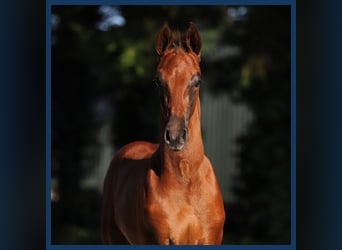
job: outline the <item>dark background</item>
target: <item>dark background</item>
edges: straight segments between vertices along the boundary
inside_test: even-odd
[[[229,187],[235,198],[225,203],[227,217],[223,244],[290,244],[290,238],[290,46],[290,6],[284,6],[170,6],[122,6],[118,7],[102,6],[52,6],[52,91],[52,177],[53,191],[57,197],[52,203],[52,244],[98,244],[101,203],[101,189],[85,184],[85,177],[100,165],[101,150],[105,150],[98,135],[106,124],[110,125],[111,131],[105,135],[115,150],[130,142],[138,140],[157,142],[159,137],[159,110],[158,95],[151,82],[154,76],[157,57],[153,47],[156,34],[166,19],[171,27],[186,28],[190,20],[199,27],[203,42],[201,67],[203,78],[202,92],[222,93],[226,91],[233,102],[244,103],[253,115],[244,134],[236,134],[234,140],[237,149],[227,151],[236,158],[237,166],[227,166],[228,159],[223,162],[223,166],[216,165],[216,173],[221,168],[237,168]],[[108,26],[109,18],[120,18],[126,22]],[[224,56],[225,51],[236,51],[235,46],[241,52],[229,57]],[[219,131],[223,137],[229,126]],[[237,123],[231,117],[229,123]],[[227,142],[223,147],[230,147]]]
[[[4,34],[1,38],[1,99],[1,151],[0,158],[2,173],[0,178],[2,204],[1,209],[1,246],[5,249],[43,249],[45,245],[45,96],[45,22],[45,5],[23,1],[4,1],[1,10],[1,27]],[[297,147],[297,249],[341,249],[341,199],[339,195],[341,171],[341,115],[340,106],[341,80],[339,60],[341,56],[341,37],[339,31],[341,22],[339,10],[341,6],[333,1],[299,1],[297,7]]]

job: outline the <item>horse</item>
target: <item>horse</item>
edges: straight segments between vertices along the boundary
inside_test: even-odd
[[[199,92],[201,81],[200,57],[201,53],[201,40],[199,32],[194,24],[190,22],[186,32],[172,31],[166,22],[157,35],[155,47],[159,60],[154,81],[159,90],[161,111],[161,125],[162,131],[159,145],[143,141],[132,142],[124,146],[112,160],[104,180],[101,225],[101,236],[103,244],[149,244],[172,245],[214,245],[222,243],[225,214],[222,196],[214,171],[209,159],[205,156],[200,124],[200,105]]]

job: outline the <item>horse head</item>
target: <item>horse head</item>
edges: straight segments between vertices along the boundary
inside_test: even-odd
[[[201,44],[200,34],[194,24],[190,23],[188,28],[185,33],[170,30],[169,26],[166,22],[159,32],[157,36],[155,48],[159,58],[155,80],[154,80],[159,89],[160,99],[162,114],[163,140],[170,150],[177,151],[182,150],[188,141],[190,136],[189,129],[191,129],[189,123],[196,109],[199,111],[199,92],[201,80],[200,60]]]

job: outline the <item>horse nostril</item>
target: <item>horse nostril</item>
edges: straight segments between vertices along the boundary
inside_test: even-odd
[[[184,119],[177,117],[171,117],[165,127],[163,137],[165,145],[167,145],[169,149],[176,151],[178,151],[182,149],[185,145],[188,139],[188,129],[186,125],[183,123],[185,123]]]
[[[168,144],[170,144],[170,139],[171,141],[170,136],[170,132],[167,128],[165,131],[164,137],[164,141]]]
[[[182,131],[181,137],[179,138],[181,138],[180,141],[181,143],[185,143],[187,139],[187,136],[188,132],[186,128],[185,127]]]

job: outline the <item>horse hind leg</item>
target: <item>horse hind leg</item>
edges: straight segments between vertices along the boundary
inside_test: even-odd
[[[115,161],[118,161],[114,159],[108,171],[104,181],[102,203],[101,227],[101,239],[103,244],[129,244],[129,243],[119,229],[116,224],[114,211],[113,194],[113,181],[115,174],[115,170],[114,166],[116,165]]]
[[[111,187],[111,183],[110,178],[106,178],[105,180],[103,192],[102,208],[101,221],[101,240],[103,244],[129,244],[129,243],[119,229],[116,224],[114,210],[113,198],[112,200],[113,195]]]
[[[114,216],[114,210],[112,205],[109,209],[106,205],[103,209],[102,219],[101,224],[101,239],[103,244],[121,244],[119,245],[130,244],[118,228],[115,221]]]
[[[108,226],[106,232],[102,234],[102,243],[105,244],[116,244],[123,245],[130,244],[121,232],[117,227],[115,223],[112,223],[109,228]]]
[[[111,239],[112,243],[110,244],[118,244],[123,245],[130,244],[121,232],[117,227],[115,223],[115,226],[111,228]]]

